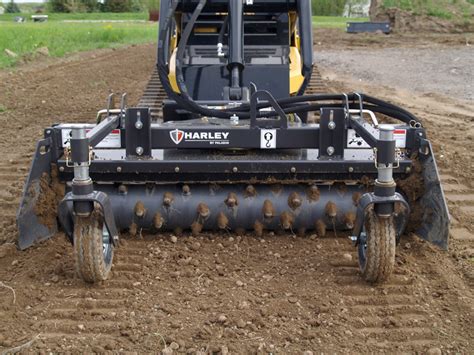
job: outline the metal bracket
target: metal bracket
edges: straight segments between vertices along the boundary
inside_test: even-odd
[[[68,192],[58,206],[58,218],[67,235],[72,241],[74,228],[73,215],[73,207],[72,209],[73,202],[96,202],[100,207],[104,216],[104,222],[112,239],[114,246],[118,246],[119,236],[115,221],[111,204],[108,196],[106,193],[99,191],[93,191],[92,193],[85,195],[75,195],[71,192]]]
[[[356,219],[353,230],[353,236],[359,237],[362,231],[362,227],[364,222],[366,210],[372,205],[389,203],[391,202],[396,203],[400,203],[405,206],[406,212],[402,218],[397,221],[397,237],[401,235],[405,229],[408,218],[410,214],[410,208],[408,203],[400,193],[396,193],[392,196],[377,196],[373,193],[365,193],[359,201],[357,209]]]
[[[288,128],[288,122],[286,114],[270,92],[263,90],[255,92],[251,97],[250,104],[250,119],[252,128]],[[257,118],[257,106],[259,98],[263,98],[269,101],[271,106],[279,116],[279,119],[265,118]]]

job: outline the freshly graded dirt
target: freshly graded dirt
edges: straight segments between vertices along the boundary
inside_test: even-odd
[[[227,232],[177,237],[171,234],[124,236],[115,256],[112,279],[99,285],[87,285],[75,278],[72,248],[62,233],[24,252],[16,251],[10,242],[16,239],[14,217],[36,139],[41,137],[43,128],[54,122],[93,122],[96,111],[104,106],[108,91],[129,92],[131,105],[136,103],[152,70],[155,50],[153,44],[116,50],[96,51],[58,62],[34,63],[15,72],[0,72],[0,103],[8,109],[0,115],[0,123],[4,128],[0,133],[0,225],[2,229],[0,251],[0,351],[33,341],[28,350],[36,352],[89,352],[134,351],[142,353],[158,352],[168,346],[176,352],[241,353],[302,353],[307,350],[329,353],[470,353],[474,352],[473,311],[473,213],[474,209],[472,140],[473,121],[470,103],[445,96],[442,86],[428,94],[393,86],[379,86],[368,80],[359,81],[357,68],[347,73],[344,62],[323,62],[321,68],[329,87],[335,91],[361,90],[403,105],[421,117],[434,144],[453,221],[449,253],[441,251],[413,236],[404,236],[397,250],[395,274],[383,286],[371,286],[362,281],[358,272],[356,252],[345,234],[335,237],[329,228],[324,239],[310,234],[302,238],[288,234],[276,235],[266,232],[260,237],[250,234],[229,236]],[[370,48],[373,42],[388,46],[413,49],[426,43],[457,51],[467,36],[443,35],[425,38],[372,36],[352,37],[332,31],[315,31],[334,50],[340,42],[341,49],[364,47],[368,58],[379,52]],[[383,70],[375,67],[376,75],[383,79]],[[317,52],[325,47],[315,39]],[[436,80],[436,71],[426,72]],[[416,68],[405,66],[407,72]]]

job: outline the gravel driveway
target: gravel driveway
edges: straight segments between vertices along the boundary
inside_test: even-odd
[[[331,71],[350,74],[356,78],[366,82],[380,83],[385,86],[401,88],[423,93],[439,93],[465,100],[474,100],[474,46],[469,46],[429,49],[421,48],[391,48],[363,50],[335,50],[315,52],[315,58],[318,66]]]

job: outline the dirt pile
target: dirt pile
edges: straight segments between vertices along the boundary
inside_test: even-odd
[[[451,21],[435,17],[424,15],[418,15],[412,12],[401,10],[397,8],[387,8],[385,9],[379,9],[373,20],[376,21],[389,21],[393,31],[400,32],[424,32],[447,33],[462,33],[465,29],[463,27]]]

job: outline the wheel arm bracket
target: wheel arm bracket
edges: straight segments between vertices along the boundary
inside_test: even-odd
[[[73,215],[73,202],[96,202],[100,207],[103,213],[104,218],[104,222],[114,245],[118,247],[119,235],[116,225],[110,200],[106,193],[99,191],[93,191],[92,193],[85,195],[74,195],[72,192],[68,192],[60,203],[58,209],[58,218],[62,227],[72,241],[74,228]]]
[[[366,211],[372,205],[391,203],[401,203],[405,208],[403,215],[396,219],[397,231],[397,237],[401,235],[404,230],[410,214],[410,208],[407,202],[401,194],[397,193],[391,196],[378,196],[373,193],[365,193],[359,201],[356,215],[356,219],[353,230],[353,235],[359,238],[361,234],[364,223]]]

